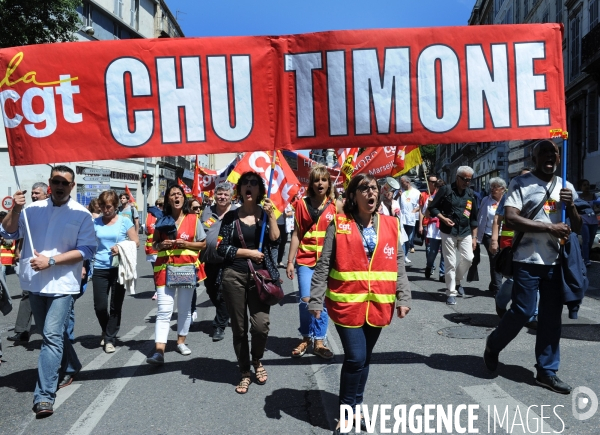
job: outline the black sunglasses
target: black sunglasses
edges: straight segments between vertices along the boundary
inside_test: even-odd
[[[256,179],[245,179],[247,180],[242,181],[241,185],[245,185],[258,186],[259,181]]]
[[[472,181],[472,178],[466,178],[462,176],[458,175],[457,175],[458,177],[464,181],[464,182],[469,183]]]
[[[62,186],[68,186],[73,182],[68,181],[64,181],[55,179],[52,179],[51,182],[54,185],[61,185],[62,183]]]
[[[201,209],[201,206],[193,206],[192,209],[193,211],[197,211]]]

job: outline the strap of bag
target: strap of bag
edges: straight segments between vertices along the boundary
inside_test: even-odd
[[[236,219],[235,222],[238,233],[238,236],[240,240],[241,244],[244,249],[247,249],[239,221],[239,219]],[[252,275],[255,276],[256,273],[252,264],[252,261],[249,259],[247,259],[248,264]]]
[[[546,189],[546,193],[544,197],[540,203],[536,207],[527,217],[527,219],[533,219],[538,213],[545,203],[549,198],[556,185],[558,177],[554,176],[551,184],[550,189]],[[512,248],[513,252],[515,250],[525,233],[520,232],[513,238]]]

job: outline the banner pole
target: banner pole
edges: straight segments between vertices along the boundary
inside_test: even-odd
[[[276,163],[276,151],[273,151],[272,157],[271,168],[267,193],[267,198],[270,198],[271,194],[271,190],[272,184]],[[264,216],[259,245],[258,251],[262,253],[262,250],[267,220],[267,214],[263,209],[263,216]]]
[[[563,140],[562,154],[561,159],[562,167],[561,172],[562,170],[562,188],[565,189],[567,188],[566,182],[567,162],[567,143],[568,141],[566,137]],[[566,223],[566,207],[564,203],[562,205],[561,215],[562,223]]]
[[[31,235],[30,229],[26,212],[25,207],[23,207],[23,215],[25,223],[27,235],[28,236],[29,244],[31,249],[31,253],[32,257],[36,255],[33,253],[35,252],[33,243]],[[16,169],[16,166],[13,166],[13,169],[14,175],[18,190],[21,191],[21,189]]]
[[[431,196],[431,194],[428,182],[428,177],[426,167],[426,165],[422,161],[424,176],[425,174],[425,180],[427,188],[428,195]],[[421,152],[421,147],[419,144],[419,152]],[[421,154],[422,156],[422,153]]]

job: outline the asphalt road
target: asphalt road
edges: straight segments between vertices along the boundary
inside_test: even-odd
[[[139,261],[137,293],[125,297],[120,337],[115,354],[105,354],[99,346],[100,332],[94,312],[91,285],[76,305],[75,348],[84,368],[71,386],[60,390],[52,417],[36,421],[31,410],[41,336],[35,332],[27,345],[12,346],[5,338],[12,333],[20,296],[18,281],[14,275],[7,277],[15,303],[12,313],[0,319],[0,330],[4,346],[4,354],[0,371],[0,434],[251,434],[330,434],[339,415],[337,396],[343,353],[335,328],[329,327],[329,343],[337,357],[327,362],[309,353],[299,359],[290,359],[290,352],[297,342],[298,312],[295,300],[296,284],[284,278],[285,299],[271,310],[271,330],[263,362],[269,374],[269,381],[262,387],[253,382],[247,395],[237,395],[234,390],[239,378],[229,328],[223,341],[213,343],[210,336],[214,310],[202,286],[198,290],[198,318],[186,339],[193,355],[186,357],[175,352],[176,326],[172,326],[164,367],[147,366],[144,358],[152,351],[156,305],[152,300],[153,284],[149,262]],[[482,257],[479,282],[465,283],[467,296],[452,307],[444,303],[443,283],[423,278],[424,248],[418,247],[408,271],[413,293],[413,308],[404,320],[395,319],[382,333],[374,352],[365,398],[371,413],[374,405],[406,406],[407,417],[412,405],[440,405],[433,410],[432,433],[459,433],[462,426],[470,433],[529,433],[556,432],[579,435],[600,433],[600,411],[582,422],[573,417],[572,395],[562,396],[535,385],[534,331],[524,329],[501,355],[497,377],[489,375],[482,362],[484,339],[498,323],[493,300],[486,290],[488,285],[487,258]],[[587,296],[576,322],[563,315],[562,362],[559,377],[573,386],[585,386],[600,396],[600,300]],[[446,412],[450,404],[455,412],[459,405],[472,405],[471,431],[466,410],[458,414],[450,431],[438,421],[442,407]],[[600,285],[600,264],[595,263],[590,275],[596,298]],[[407,424],[405,433],[422,433],[426,428]],[[414,408],[417,417],[410,421],[417,424],[424,411]],[[392,429],[395,421],[392,411],[386,411],[391,417],[386,426]],[[579,402],[584,413],[593,403]],[[384,433],[381,429],[378,413],[375,433]]]

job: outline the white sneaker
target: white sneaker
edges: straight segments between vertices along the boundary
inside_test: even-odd
[[[197,320],[197,312],[193,312],[191,316],[192,323],[193,322]]]
[[[112,343],[109,342],[105,344],[104,349],[105,353],[113,353],[117,350],[116,349]]]
[[[409,264],[412,263],[410,259],[406,257],[405,258],[405,264]]]
[[[178,344],[177,347],[177,352],[178,352],[183,355],[186,356],[191,354],[191,350],[184,344]]]

